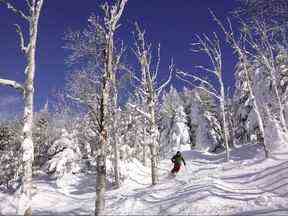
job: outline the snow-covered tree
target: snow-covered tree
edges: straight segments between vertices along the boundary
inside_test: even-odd
[[[202,70],[207,73],[213,75],[216,79],[218,83],[218,88],[214,86],[210,80],[204,79],[199,76],[197,76],[178,70],[177,74],[179,78],[192,85],[192,86],[196,86],[191,80],[195,81],[199,81],[202,85],[197,88],[199,88],[214,96],[219,102],[222,122],[223,139],[226,151],[226,160],[229,161],[229,147],[228,138],[229,134],[226,116],[226,98],[225,87],[223,82],[222,63],[222,55],[220,41],[218,37],[215,32],[213,39],[210,39],[207,35],[203,35],[203,37],[197,36],[197,43],[195,43],[195,52],[200,52],[205,54],[208,56],[211,63],[211,68],[206,66],[197,66]]]
[[[92,127],[99,138],[99,142],[96,146],[97,180],[95,208],[95,215],[102,215],[105,207],[104,195],[106,188],[106,156],[107,146],[111,139],[112,128],[111,125],[111,111],[109,107],[115,107],[117,98],[117,92],[115,91],[116,75],[116,70],[118,69],[121,56],[115,52],[115,33],[118,27],[118,23],[121,17],[126,4],[128,0],[117,0],[111,5],[106,1],[102,6],[104,16],[99,18],[93,16],[89,19],[91,30],[86,31],[82,34],[78,32],[67,35],[68,42],[66,48],[70,49],[72,53],[69,58],[71,63],[81,60],[87,61],[88,55],[88,63],[91,63],[91,57],[94,58],[92,66],[94,69],[90,75],[90,69],[86,67],[84,73],[77,73],[78,78],[74,79],[74,90],[70,94],[70,98],[85,105],[91,118]],[[85,84],[79,82],[79,78],[85,82]],[[113,146],[116,148],[116,141]],[[116,155],[115,160],[119,157]]]
[[[23,167],[24,171],[22,181],[22,193],[20,199],[19,206],[17,210],[17,214],[26,215],[32,215],[31,199],[32,199],[31,191],[32,189],[32,166],[34,158],[34,151],[32,135],[33,119],[34,81],[36,64],[35,59],[37,43],[38,29],[38,24],[41,11],[44,0],[32,0],[26,1],[26,8],[28,8],[27,13],[15,7],[11,1],[7,0],[1,0],[0,3],[5,4],[10,11],[11,11],[27,22],[29,26],[27,32],[29,32],[28,42],[29,43],[25,44],[25,36],[24,32],[26,32],[21,29],[20,25],[16,24],[16,30],[20,38],[20,47],[25,57],[26,61],[26,67],[24,71],[25,76],[25,80],[23,84],[21,84],[13,80],[0,79],[0,85],[4,85],[9,86],[19,91],[23,94],[24,103],[23,124],[23,139],[22,143],[23,157],[22,156],[23,163]]]
[[[194,88],[190,93],[189,97],[191,97],[190,101],[191,105],[189,107],[190,111],[189,112],[190,125],[194,125],[194,130],[192,134],[192,139],[195,143],[195,147],[200,150],[204,151],[215,152],[219,150],[216,148],[223,148],[223,137],[221,123],[218,118],[218,108],[216,104],[215,98],[205,91],[198,88]],[[186,92],[186,97],[188,96]]]
[[[241,34],[241,40],[236,40],[230,25],[230,32],[226,31],[221,23],[217,20],[226,35],[228,40],[232,45],[239,57],[239,65],[244,72],[249,96],[246,100],[252,102],[258,125],[260,137],[263,137],[263,144],[266,156],[268,156],[268,145],[271,152],[271,142],[264,137],[269,137],[271,129],[271,117],[278,122],[276,128],[281,130],[287,135],[287,125],[285,117],[285,96],[282,95],[283,90],[280,86],[281,79],[279,75],[281,70],[277,62],[277,58],[279,51],[279,46],[287,46],[287,27],[283,26],[288,17],[287,10],[283,9],[288,7],[287,1],[247,0],[239,13],[240,18]]]
[[[4,185],[6,189],[10,189],[11,185],[12,185],[13,181],[18,180],[21,175],[23,175],[23,170],[21,164],[21,160],[18,159],[21,157],[21,139],[20,135],[21,129],[21,125],[19,121],[12,120],[8,121],[10,122],[6,121],[0,123],[0,169],[2,170],[0,178],[0,186]]]
[[[287,133],[287,128],[286,121],[284,115],[284,105],[279,91],[277,75],[279,71],[279,67],[276,63],[277,49],[275,49],[275,44],[281,44],[282,40],[285,40],[274,36],[274,31],[270,31],[266,23],[259,21],[260,22],[255,21],[256,23],[252,26],[242,23],[242,24],[245,29],[244,31],[247,38],[248,44],[252,47],[249,47],[253,53],[251,57],[253,61],[253,65],[255,68],[254,79],[255,77],[255,86],[259,86],[261,88],[257,80],[265,80],[266,84],[269,84],[270,91],[273,96],[273,102],[271,100],[270,107],[273,103],[274,108],[273,113],[277,113],[279,120],[280,125],[282,129]]]
[[[121,128],[123,128],[121,132],[123,137],[121,147],[122,147],[121,152],[121,157],[128,158],[125,149],[126,144],[133,149],[132,157],[136,158],[142,162],[145,167],[147,164],[147,160],[149,157],[148,145],[147,140],[148,135],[147,126],[148,123],[146,118],[140,112],[136,111],[134,107],[130,106],[132,104],[137,107],[142,107],[143,103],[140,98],[132,95],[128,99],[122,112],[124,124]]]
[[[48,108],[48,102],[46,102],[44,106],[40,111],[35,113],[34,116],[33,132],[34,150],[34,166],[39,167],[37,166],[41,167],[47,160],[47,156],[46,153],[50,144],[51,140],[50,127],[50,116]]]
[[[136,76],[135,77],[136,80],[140,82],[137,91],[142,101],[142,107],[138,107],[132,104],[129,104],[133,107],[141,114],[144,116],[148,123],[146,128],[148,135],[147,140],[150,151],[151,171],[152,185],[156,185],[158,181],[157,166],[157,156],[159,156],[159,132],[157,122],[156,109],[159,97],[162,91],[165,87],[170,82],[173,69],[173,64],[171,64],[169,69],[170,73],[168,80],[158,87],[157,82],[157,77],[159,68],[160,60],[160,45],[158,51],[158,56],[157,61],[154,68],[152,57],[151,45],[146,42],[145,36],[145,32],[141,30],[137,23],[136,25],[135,42],[135,48],[134,52],[137,58],[140,68],[141,79]]]
[[[50,174],[54,177],[58,179],[62,178],[66,175],[78,173],[80,169],[79,162],[81,158],[81,155],[80,150],[78,146],[78,142],[76,138],[75,139],[75,134],[69,134],[66,129],[62,129],[61,132],[61,136],[53,142],[49,149],[48,149],[47,153],[50,160],[46,162],[45,167],[46,172]]]
[[[225,34],[227,43],[231,45],[237,55],[237,56],[239,60],[239,65],[243,70],[243,79],[245,80],[245,84],[244,88],[248,90],[246,91],[248,92],[252,102],[253,106],[252,106],[256,116],[256,120],[258,125],[259,131],[259,137],[263,137],[263,142],[261,142],[261,145],[262,143],[265,154],[267,158],[269,153],[267,147],[267,143],[264,138],[265,133],[263,119],[261,115],[261,111],[259,107],[260,106],[259,102],[255,96],[255,92],[253,88],[253,74],[251,74],[251,60],[249,57],[249,51],[247,50],[246,43],[246,39],[245,35],[240,35],[239,39],[235,35],[231,26],[231,23],[228,19],[230,28],[227,30],[217,17],[212,13],[212,15],[214,19],[224,33]]]
[[[261,20],[265,22],[269,25],[269,27],[281,26],[286,25],[286,24],[288,20],[288,2],[285,0],[240,0],[240,7],[235,11],[237,15],[237,16],[241,16],[245,21],[249,23],[254,24],[256,20]]]
[[[171,87],[169,92],[163,95],[162,100],[162,104],[160,112],[161,117],[160,128],[160,148],[161,146],[160,152],[163,156],[167,156],[167,153],[171,152],[171,150],[176,151],[183,146],[190,145],[190,129],[188,126],[188,117],[185,111],[184,103],[181,97],[175,88]]]

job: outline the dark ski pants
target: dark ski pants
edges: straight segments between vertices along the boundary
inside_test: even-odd
[[[172,168],[171,173],[178,173],[180,169],[181,165],[182,164],[176,164],[175,162],[173,169]]]

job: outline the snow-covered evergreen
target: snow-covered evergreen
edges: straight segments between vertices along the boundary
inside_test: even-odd
[[[76,140],[74,134],[69,134],[66,129],[62,129],[61,134],[61,136],[53,142],[52,146],[48,149],[48,155],[51,159],[44,165],[45,167],[46,172],[57,178],[62,178],[66,175],[71,174],[75,174],[80,171],[79,161],[81,157],[80,151],[78,145],[77,138]]]
[[[160,125],[161,130],[160,137],[160,143],[161,153],[164,158],[168,154],[184,148],[190,147],[190,130],[188,126],[188,117],[185,112],[184,103],[181,97],[175,88],[171,87],[168,93],[164,94],[163,99],[161,110],[161,121]]]

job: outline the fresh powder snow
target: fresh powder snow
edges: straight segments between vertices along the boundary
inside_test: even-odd
[[[187,163],[174,178],[169,178],[169,171],[173,168],[169,158],[160,161],[160,180],[158,185],[151,186],[150,168],[142,165],[138,160],[134,159],[124,164],[127,176],[119,189],[113,189],[113,185],[108,185],[108,189],[105,195],[106,201],[106,214],[111,215],[258,215],[288,215],[288,153],[282,152],[269,159],[265,159],[259,145],[245,145],[231,151],[231,158],[230,162],[224,162],[224,153],[215,155],[194,150],[182,152]],[[70,215],[93,214],[95,198],[95,176],[82,174],[67,176],[65,184],[60,185],[44,173],[39,173],[38,177],[34,178],[34,186],[32,206],[34,215]],[[13,195],[0,192],[0,214],[5,215],[15,214],[18,200],[17,193]]]

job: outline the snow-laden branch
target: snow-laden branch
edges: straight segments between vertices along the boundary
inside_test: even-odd
[[[112,21],[114,29],[115,27],[116,29],[116,24],[117,24],[122,14],[126,4],[129,1],[127,0],[121,0],[121,1],[118,7],[114,6],[112,9],[112,15],[113,17],[111,21]],[[116,12],[116,8],[118,9]]]
[[[19,83],[15,81],[11,80],[4,79],[0,79],[0,85],[8,86],[13,88],[21,92],[22,93],[24,93],[24,87]]]
[[[102,5],[102,8],[105,14],[105,23],[107,27],[107,28],[111,28],[112,31],[114,31],[121,25],[117,24],[119,21],[120,17],[121,17],[124,10],[125,6],[128,1],[129,0],[118,0],[115,4],[111,6],[106,2]]]
[[[203,87],[204,86],[200,86],[195,84],[191,81],[182,77],[178,74],[176,74],[176,78],[177,77],[181,80],[194,87],[202,90],[211,95],[215,97],[216,99],[221,100],[221,97],[214,92],[209,90],[208,89]]]
[[[89,111],[89,113],[92,113],[93,121],[94,119],[94,125],[96,122],[96,124],[99,128],[100,124],[100,121],[98,117],[96,110],[95,112],[95,107],[88,102],[78,97],[70,96],[72,95],[67,94],[66,97],[72,100],[88,107]]]
[[[82,104],[86,105],[86,101],[85,101],[80,98],[71,96],[72,95],[67,94],[66,96],[68,96],[66,97],[72,100],[81,104]]]
[[[176,74],[178,74],[178,77],[181,77],[181,75],[185,77],[191,78],[196,81],[199,81],[205,85],[209,87],[214,94],[217,94],[217,91],[212,84],[208,81],[197,76],[187,73],[183,72],[185,71],[178,70],[177,69]],[[194,83],[193,85],[195,86]],[[201,67],[200,65],[199,67]]]
[[[6,0],[0,0],[0,3],[5,4],[6,4],[7,8],[13,12],[15,14],[19,16],[27,21],[30,21],[30,17],[26,15],[23,11],[18,9],[8,1]]]
[[[225,35],[227,43],[229,44],[237,55],[239,59],[240,62],[243,66],[244,71],[246,80],[248,85],[247,85],[249,92],[250,97],[253,104],[254,110],[256,114],[257,120],[259,127],[260,133],[262,137],[265,137],[263,120],[260,114],[260,110],[258,104],[255,99],[255,95],[254,91],[252,87],[252,82],[250,78],[248,66],[250,63],[248,58],[251,54],[251,58],[253,56],[253,52],[251,53],[247,51],[245,44],[246,44],[250,45],[253,49],[253,44],[252,47],[250,41],[253,41],[253,36],[251,39],[251,35],[250,35],[246,33],[241,34],[240,38],[237,38],[234,34],[234,33],[230,19],[227,19],[228,25],[228,30],[226,29],[222,23],[210,9],[210,13],[215,21],[221,29]],[[264,138],[263,146],[265,152],[265,156],[268,157],[268,151],[266,146],[267,144]],[[240,20],[243,28],[246,30],[247,26],[243,20]]]
[[[158,96],[160,96],[161,93],[164,88],[171,82],[173,73],[175,69],[175,64],[173,63],[173,59],[172,59],[170,64],[169,67],[169,76],[167,80],[161,85],[160,86],[156,91]]]
[[[157,61],[154,75],[153,76],[153,82],[156,81],[158,74],[160,66],[161,58],[161,54],[160,56],[161,50],[161,45],[159,42],[157,52]]]
[[[137,106],[130,103],[127,104],[127,105],[133,108],[139,113],[149,119],[151,119],[151,115],[150,114],[143,111],[138,108]]]

